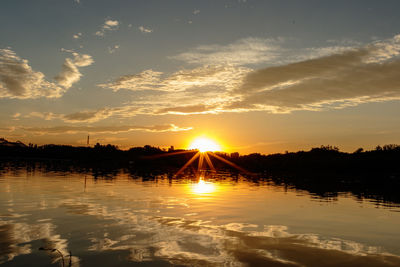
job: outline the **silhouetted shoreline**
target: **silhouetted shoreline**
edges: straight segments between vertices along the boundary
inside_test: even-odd
[[[302,190],[306,190],[322,197],[335,197],[341,192],[349,192],[360,198],[371,198],[383,202],[400,203],[400,196],[397,192],[400,188],[400,145],[386,145],[370,151],[364,151],[360,149],[352,153],[341,152],[338,148],[330,146],[323,146],[306,151],[293,152],[280,154],[263,155],[257,153],[241,156],[236,153],[231,154],[217,153],[222,157],[255,174],[247,177],[255,181],[263,179],[267,179],[275,183]],[[96,178],[115,176],[119,170],[123,170],[135,176],[150,177],[157,174],[167,173],[171,176],[190,159],[197,151],[172,150],[168,151],[147,145],[143,147],[135,147],[128,150],[121,150],[112,145],[102,145],[98,144],[93,147],[77,147],[62,145],[26,145],[20,142],[13,143],[2,139],[0,144],[1,172],[16,168],[39,168],[43,171],[57,171],[90,173]],[[214,166],[218,170],[238,171],[220,161],[214,161]],[[188,168],[185,172],[195,172],[196,160],[192,168]]]

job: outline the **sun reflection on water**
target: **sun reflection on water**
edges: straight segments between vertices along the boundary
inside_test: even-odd
[[[200,177],[199,181],[195,184],[191,184],[191,192],[198,195],[214,193],[216,190],[216,185],[213,183],[204,181],[204,177]]]

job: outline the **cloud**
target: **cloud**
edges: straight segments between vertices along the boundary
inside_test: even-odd
[[[173,124],[162,124],[164,125],[144,126],[133,125],[113,126],[66,126],[44,127],[19,127],[23,130],[36,133],[37,134],[72,134],[84,132],[87,133],[104,133],[115,134],[123,132],[137,131],[154,132],[170,132],[187,131],[193,129],[192,127],[179,127]]]
[[[75,123],[82,122],[86,122],[90,123],[95,122],[114,116],[125,117],[125,118],[134,116],[136,111],[139,110],[135,107],[127,106],[121,107],[106,107],[95,110],[86,110],[73,113],[69,114],[59,114],[58,118],[66,122]]]
[[[89,55],[85,54],[80,54],[73,52],[75,53],[72,53],[74,57],[73,59],[73,63],[77,66],[79,67],[83,67],[88,66],[94,63],[94,62],[93,58]]]
[[[104,23],[101,27],[101,29],[96,32],[95,35],[102,37],[104,36],[107,31],[114,31],[118,29],[120,24],[120,22],[118,20],[106,19]]]
[[[303,49],[305,55],[298,55],[292,59],[306,58],[306,60],[292,62],[256,70],[234,64],[218,65],[205,65],[190,69],[185,69],[168,74],[152,70],[146,70],[136,74],[125,75],[107,83],[99,84],[100,87],[117,90],[147,91],[147,93],[138,95],[135,100],[121,107],[107,108],[89,111],[83,111],[67,115],[62,115],[61,119],[67,122],[93,122],[114,116],[129,117],[140,114],[155,115],[173,114],[177,115],[200,114],[214,114],[228,112],[264,111],[274,113],[287,113],[297,110],[322,110],[332,108],[342,108],[370,102],[395,100],[400,99],[400,80],[397,75],[400,70],[400,36],[358,47],[333,46]]]
[[[400,35],[391,39],[337,54],[280,66],[266,68],[249,73],[244,79],[242,85],[233,90],[232,94],[241,99],[225,107],[234,110],[268,110],[272,112],[289,112],[295,110],[319,110],[325,108],[340,108],[370,102],[395,100],[400,98],[400,62],[399,58],[400,50]]]
[[[28,60],[20,58],[15,52],[10,49],[0,49],[0,98],[16,98],[23,99],[44,97],[51,98],[61,97],[65,91],[64,89],[51,82],[46,81],[43,73],[34,71],[32,69],[28,64]]]
[[[227,63],[236,65],[253,64],[272,60],[276,57],[276,53],[280,48],[279,44],[284,41],[281,39],[269,39],[253,38],[248,38],[242,39],[228,45],[201,45],[189,51],[177,55],[169,58],[184,61],[191,64],[220,64]]]
[[[102,109],[93,111],[82,111],[65,115],[61,116],[65,121],[72,122],[95,122],[102,119],[108,118],[112,113],[111,109],[106,108]]]
[[[154,90],[170,92],[176,92],[189,90],[194,88],[198,90],[204,87],[213,87],[213,91],[220,90],[229,90],[237,86],[239,81],[243,78],[244,75],[250,71],[250,69],[242,67],[238,67],[227,65],[224,66],[220,65],[218,66],[204,66],[197,68],[186,70],[180,70],[164,78],[161,77],[164,73],[151,70],[146,70],[138,74],[128,75],[124,75],[109,83],[103,84],[99,84],[100,87],[107,88],[117,91],[122,89],[135,91],[144,90]]]
[[[118,28],[119,22],[117,20],[113,20],[109,19],[110,20],[106,20],[103,26],[104,29],[111,30],[116,28],[117,26]]]
[[[25,118],[40,118],[46,120],[52,120],[60,117],[58,116],[60,115],[50,112],[31,112],[27,115],[23,116]]]
[[[371,50],[371,52],[367,58],[364,61],[368,63],[377,63],[389,60],[400,55],[400,34],[395,36],[391,39],[384,41],[379,41],[367,47]]]
[[[229,92],[241,85],[243,78],[252,70],[248,68],[226,65],[224,66],[204,66],[192,69],[178,71],[169,75],[151,70],[147,70],[137,74],[127,75],[122,76],[111,82],[103,84],[99,84],[100,87],[109,88],[115,91],[122,90],[143,91],[147,91],[147,95],[142,95],[133,102],[126,105],[125,108],[130,106],[129,112],[122,112],[117,114],[128,114],[131,116],[141,114],[161,115],[166,114],[177,114],[181,115],[190,114],[199,114],[224,112],[221,106],[228,102],[229,103],[236,99]]]
[[[191,105],[177,106],[164,108],[153,111],[155,115],[172,114],[183,115],[196,114],[217,113],[217,112],[214,105],[208,105],[199,104],[195,105]]]
[[[118,78],[114,81],[106,84],[99,84],[100,87],[113,89],[113,91],[117,91],[121,89],[136,90],[143,90],[154,89],[160,81],[160,77],[163,73],[151,70],[147,70],[138,74],[126,75],[122,76]]]
[[[63,65],[62,64],[62,69],[60,73],[55,77],[55,80],[62,86],[66,88],[71,88],[72,84],[80,80],[81,74],[76,66],[70,58],[66,58]]]
[[[90,55],[84,54],[80,54],[73,51],[62,49],[62,51],[72,53],[73,58],[66,58],[62,66],[62,70],[55,78],[59,85],[63,86],[65,88],[69,88],[75,83],[79,81],[82,75],[77,67],[83,67],[91,65],[94,61]]]
[[[195,9],[193,12],[194,15],[196,15],[200,13],[200,10],[199,9]]]
[[[153,31],[153,29],[147,28],[143,26],[139,26],[138,29],[143,33],[152,33]]]
[[[179,95],[177,99],[169,99],[158,102],[150,101],[149,102],[143,101],[139,106],[136,102],[119,107],[108,107],[92,110],[85,110],[67,114],[57,114],[50,112],[32,112],[26,115],[22,116],[18,112],[19,116],[14,116],[14,118],[24,117],[22,118],[38,118],[49,121],[50,120],[60,120],[69,123],[94,123],[111,117],[126,118],[131,118],[137,115],[161,115],[172,114],[179,115],[202,114],[214,114],[224,112],[219,106],[211,101],[205,101],[207,102],[212,102],[208,104],[204,104],[204,98],[194,102],[192,98],[188,97],[188,101],[181,101],[185,99]],[[197,104],[183,104],[178,106],[169,104],[177,101],[178,100],[183,103],[188,102]],[[221,101],[214,98],[215,101]]]
[[[120,45],[115,45],[111,47],[108,47],[108,52],[111,54],[117,51],[120,47]]]
[[[180,115],[231,112],[264,111],[275,113],[287,113],[297,110],[319,110],[348,107],[370,102],[400,100],[400,92],[400,34],[390,39],[377,42],[355,48],[334,46],[316,49],[305,49],[307,60],[256,70],[246,68],[240,71],[238,66],[232,65],[224,70],[219,67],[201,67],[175,73],[158,82],[160,89],[176,93],[163,96],[165,102],[154,104],[153,109],[145,110],[151,114],[159,115],[164,114],[175,114]],[[209,91],[202,91],[206,88],[214,88]],[[316,55],[311,56],[310,50]]]
[[[82,33],[79,32],[79,33],[73,35],[73,38],[76,39],[80,39],[82,37]]]
[[[84,110],[68,114],[58,114],[50,112],[31,112],[28,114],[21,117],[26,118],[38,118],[46,120],[61,120],[65,122],[72,123],[80,123],[82,122],[91,123],[106,119],[112,116],[117,116],[123,118],[130,118],[141,112],[139,108],[127,105],[120,107],[106,107],[98,109],[92,110]]]
[[[319,57],[349,50],[355,46],[356,42],[338,42],[334,45],[324,47],[310,48],[293,48],[293,40],[281,37],[275,38],[263,38],[247,37],[249,38],[240,39],[230,44],[224,45],[217,44],[203,45],[198,46],[186,52],[181,53],[177,55],[169,57],[169,58],[186,62],[186,63],[200,65],[217,65],[221,64],[240,65],[252,65],[264,63],[270,65],[280,65]],[[330,39],[330,44],[335,44],[335,42]]]

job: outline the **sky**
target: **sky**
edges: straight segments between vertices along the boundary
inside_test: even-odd
[[[91,143],[112,144],[124,149],[146,145],[164,147],[186,148],[195,137],[203,136],[216,140],[225,151],[245,154],[258,152],[265,154],[304,150],[323,145],[337,146],[343,151],[352,152],[360,147],[371,149],[378,145],[400,143],[400,30],[400,1],[347,1],[305,1],[207,0],[113,1],[91,0],[2,0],[0,6],[0,136],[11,141],[19,140],[25,143],[48,144],[86,145],[88,134]]]

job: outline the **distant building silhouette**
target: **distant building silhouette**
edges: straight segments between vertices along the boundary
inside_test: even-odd
[[[234,152],[230,154],[230,157],[233,159],[238,159],[239,157],[239,153],[238,152]]]
[[[168,152],[171,152],[175,150],[174,148],[175,147],[171,145],[169,149],[168,148]]]

